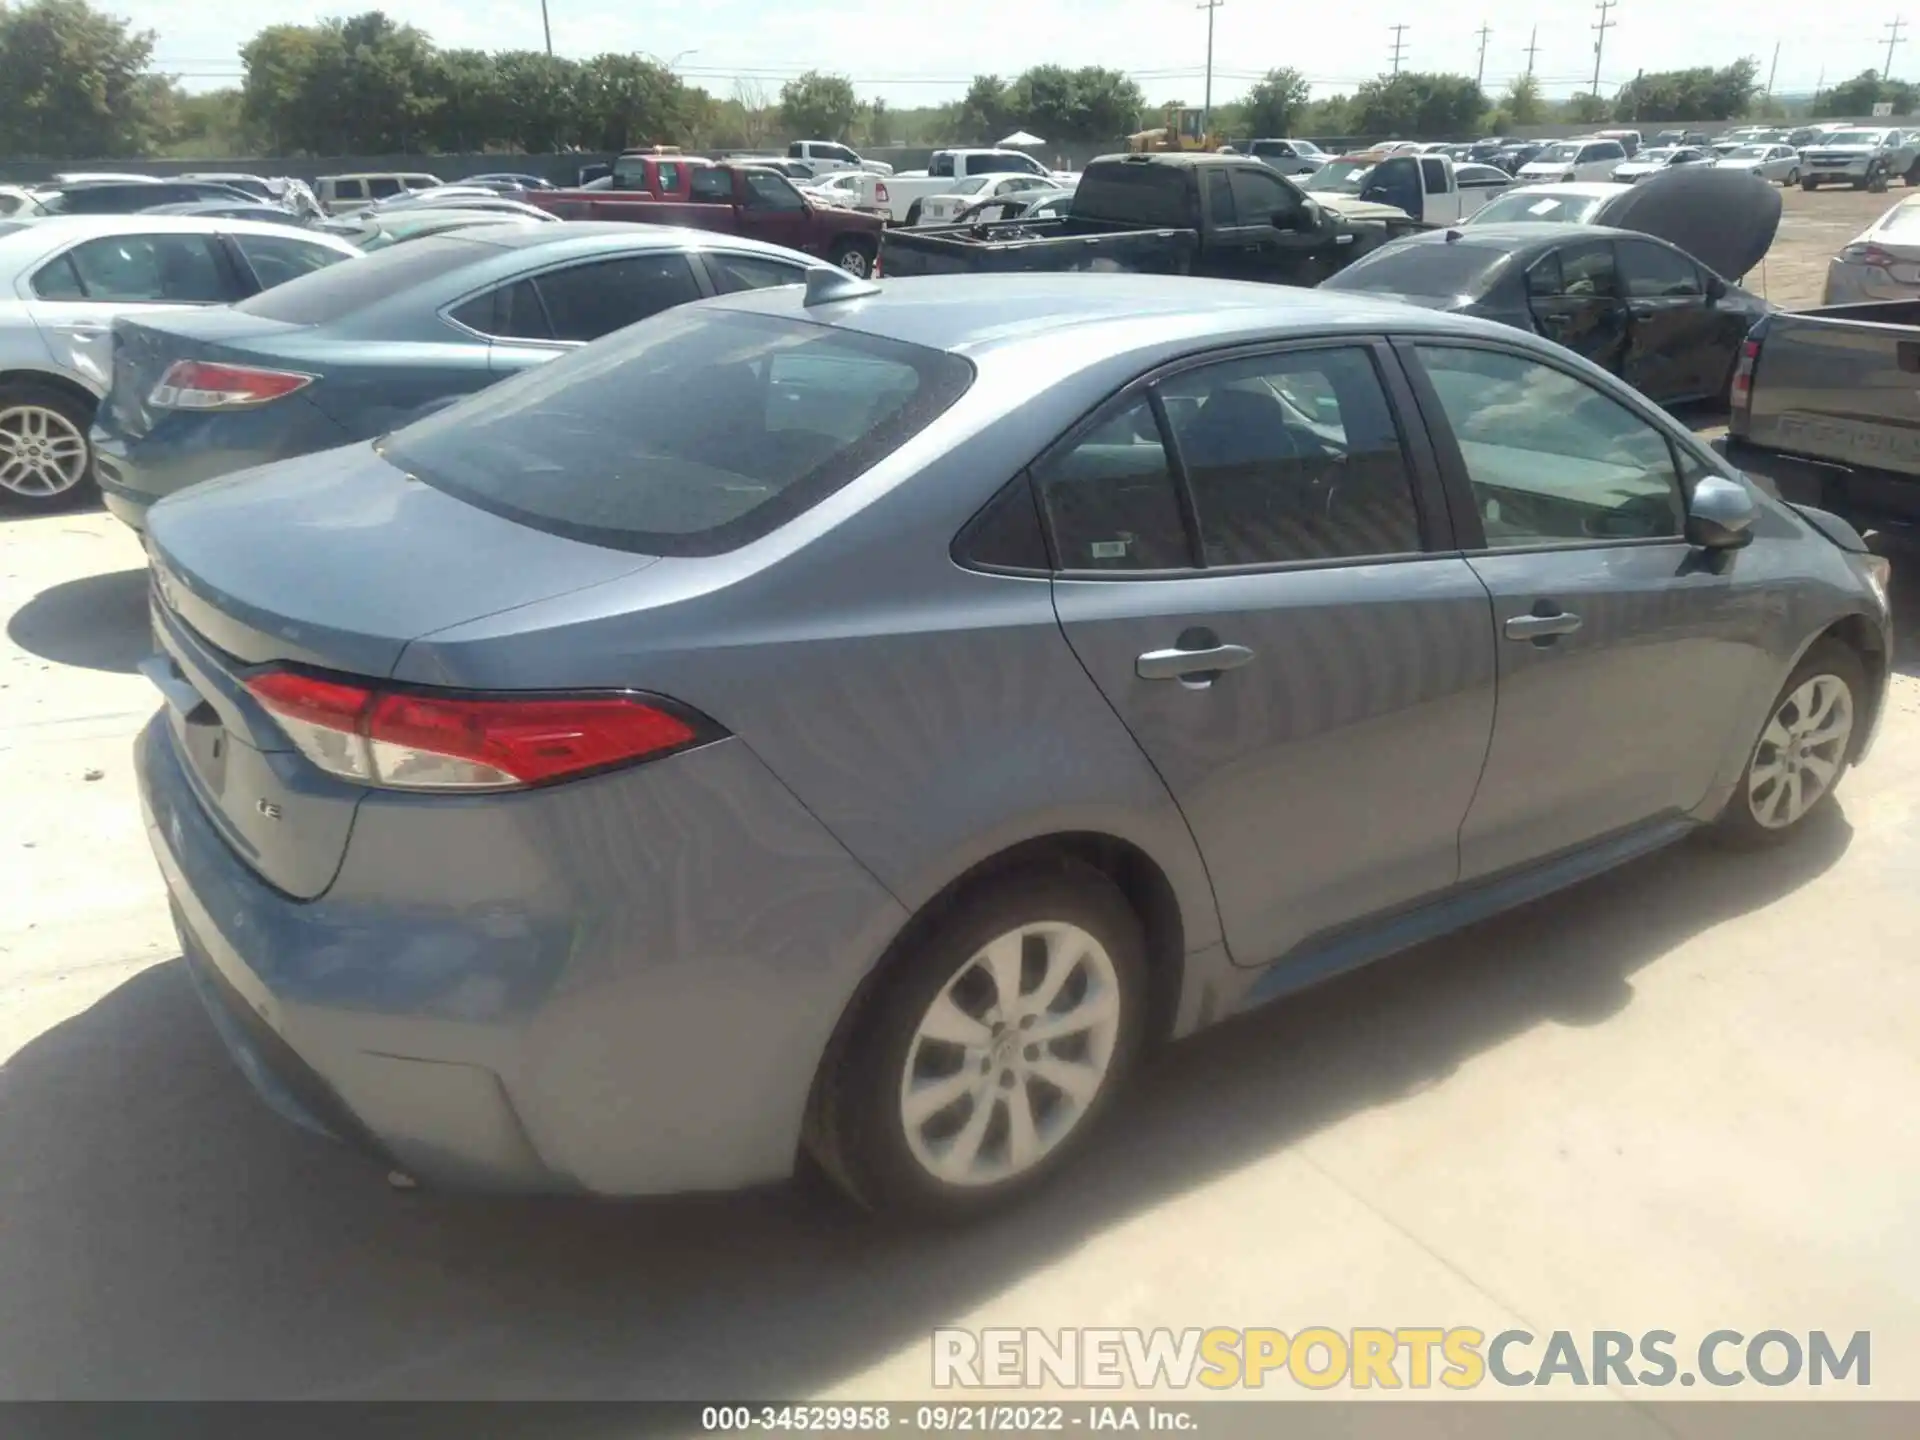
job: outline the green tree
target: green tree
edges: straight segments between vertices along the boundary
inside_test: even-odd
[[[267,137],[270,148],[277,153],[305,151],[313,154],[324,148],[331,117],[307,108],[322,40],[318,27],[283,24],[265,27],[240,49],[244,78],[241,93],[243,118]]]
[[[1012,128],[1008,85],[997,75],[975,76],[961,103],[955,121],[955,136],[961,140],[981,144],[991,143],[1006,134]]]
[[[869,107],[866,120],[867,144],[882,148],[891,142],[889,127],[892,123],[892,113],[884,100],[876,98]]]
[[[616,151],[634,145],[673,143],[689,138],[697,119],[697,107],[687,87],[666,66],[637,56],[607,53],[584,62],[576,72],[574,93],[577,101],[580,143],[589,149]]]
[[[0,10],[0,149],[12,155],[63,158],[141,154],[157,141],[154,106],[166,103],[167,92],[147,83],[154,38],[151,32],[131,30],[126,22],[96,10],[84,0],[39,0],[17,9]]]
[[[1308,108],[1302,128],[1306,137],[1336,138],[1350,135],[1355,128],[1353,119],[1354,97],[1342,94],[1329,96],[1315,101]]]
[[[493,55],[503,112],[500,138],[519,149],[536,153],[555,151],[579,142],[581,128],[576,98],[578,65],[571,60],[537,51],[506,51]]]
[[[1869,69],[1817,96],[1811,113],[1819,117],[1856,117],[1872,115],[1875,103],[1890,102],[1894,115],[1909,115],[1915,111],[1916,87],[1906,82],[1882,80],[1876,70]]]
[[[1086,67],[1071,71],[1059,66],[1039,66],[1022,73],[1006,91],[1004,119],[1009,127],[1025,128],[1051,142],[1113,140],[1133,132],[1146,101],[1138,85],[1124,73],[1099,67]],[[1001,130],[982,138],[997,139],[1006,132]]]
[[[843,141],[848,138],[861,109],[851,81],[844,76],[810,70],[782,86],[780,98],[781,117],[785,128],[797,138]]]
[[[1498,128],[1503,129],[1513,125],[1535,125],[1541,123],[1546,113],[1538,81],[1531,74],[1524,74],[1512,80],[1501,98],[1500,107],[1507,115],[1507,124]]]
[[[1299,71],[1289,68],[1269,70],[1260,81],[1256,82],[1243,103],[1243,123],[1246,130],[1254,137],[1287,137],[1294,134],[1307,115],[1311,99],[1309,84]]]
[[[1422,72],[1403,72],[1396,76],[1381,76],[1358,87],[1354,96],[1352,123],[1357,130],[1369,135],[1414,138],[1436,138],[1464,135],[1474,130],[1487,107],[1485,95],[1470,77]]]
[[[1601,96],[1587,92],[1579,92],[1572,96],[1566,103],[1563,109],[1564,118],[1572,123],[1587,124],[1600,123],[1612,117],[1613,106]]]
[[[480,50],[458,49],[436,53],[430,71],[430,89],[436,101],[433,113],[431,136],[436,149],[453,152],[479,151],[502,139],[503,106],[497,69],[491,56]]]
[[[1748,57],[1723,68],[1698,67],[1677,71],[1642,73],[1618,92],[1612,107],[1613,117],[1622,121],[1721,120],[1744,114],[1756,89],[1757,63]]]

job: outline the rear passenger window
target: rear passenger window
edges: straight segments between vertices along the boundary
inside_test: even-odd
[[[1446,163],[1437,158],[1422,158],[1421,167],[1425,188],[1428,193],[1444,193],[1449,189]]]
[[[402,185],[398,177],[372,177],[367,181],[369,194],[376,199],[391,197],[401,193]]]
[[[336,181],[334,187],[334,197],[339,200],[360,199],[365,195],[362,182],[358,179]]]
[[[1044,461],[1035,472],[1062,569],[1131,571],[1186,568],[1192,561],[1172,471],[1150,403],[1143,396],[1081,437],[1071,448]]]
[[[714,167],[694,171],[690,183],[690,198],[695,201],[712,202],[728,202],[733,198],[732,172]]]
[[[718,293],[726,293],[803,283],[806,273],[800,267],[759,257],[709,251],[705,259],[710,276]]]
[[[1366,350],[1342,348],[1313,350],[1206,366],[1169,380],[1160,388],[1193,496],[1207,566],[1229,566],[1398,555],[1421,550],[1419,519],[1409,470],[1386,396]]]
[[[1533,298],[1556,297],[1563,293],[1562,288],[1563,284],[1561,268],[1558,257],[1550,253],[1529,269],[1526,278],[1528,295]]]
[[[578,265],[536,277],[535,282],[556,340],[589,342],[676,305],[699,298],[699,290],[686,257],[678,255],[643,255]]]
[[[964,565],[1003,570],[1045,573],[1051,567],[1030,482],[1024,474],[1008,484],[964,529],[955,548],[956,558]]]

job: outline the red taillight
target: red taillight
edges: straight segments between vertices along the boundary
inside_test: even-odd
[[[1842,252],[1842,258],[1851,262],[1883,268],[1889,268],[1898,262],[1899,257],[1877,244],[1868,242],[1848,245]]]
[[[683,749],[704,737],[696,724],[658,703],[627,695],[466,697],[419,691],[386,691],[287,671],[270,671],[249,679],[246,686],[307,758],[336,776],[385,788],[428,790],[494,790],[539,784]]]
[[[875,192],[876,201],[883,203],[888,202],[890,198],[888,190],[884,183],[876,183]]]
[[[1761,347],[1759,340],[1747,339],[1742,344],[1731,385],[1729,400],[1733,408],[1744,408],[1750,404],[1752,381]]]
[[[171,364],[150,393],[148,404],[161,409],[213,410],[252,406],[276,400],[312,384],[315,377],[301,373],[182,359]]]

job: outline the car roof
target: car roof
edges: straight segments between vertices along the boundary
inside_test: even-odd
[[[1467,226],[1444,232],[1429,232],[1407,237],[1405,244],[1444,243],[1518,254],[1581,239],[1602,240],[1643,240],[1673,248],[1670,242],[1644,232],[1607,226],[1561,222],[1515,222],[1511,223]],[[1443,238],[1457,234],[1458,240]]]
[[[140,233],[149,234],[179,233],[188,234],[235,233],[285,235],[288,227],[283,224],[235,218],[146,213],[104,215],[57,215],[38,218],[32,224],[31,233],[57,243],[99,236]],[[311,231],[313,235],[332,240],[340,238],[323,231]]]
[[[476,243],[512,250],[551,245],[574,244],[587,251],[602,248],[627,248],[668,250],[717,248],[736,252],[757,253],[818,267],[821,261],[784,247],[743,237],[687,227],[604,221],[562,221],[548,224],[492,226],[463,237]]]
[[[926,276],[889,279],[861,298],[808,306],[797,287],[746,291],[704,303],[714,307],[791,317],[970,356],[1058,346],[1062,340],[1091,356],[1195,345],[1210,348],[1293,328],[1303,334],[1388,328],[1460,330],[1455,317],[1435,317],[1391,299],[1261,283],[1126,273],[1057,273]],[[1491,322],[1464,321],[1479,333],[1513,333]],[[1106,330],[1099,344],[1084,344],[1086,333]]]

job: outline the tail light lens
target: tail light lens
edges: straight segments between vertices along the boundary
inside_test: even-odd
[[[384,691],[352,682],[275,669],[250,678],[246,686],[308,759],[337,777],[380,788],[432,791],[493,791],[538,785],[677,752],[720,735],[719,729],[699,716],[657,698],[623,694],[466,696],[417,691]]]
[[[1749,338],[1742,343],[1731,384],[1729,400],[1732,408],[1743,409],[1750,405],[1752,381],[1761,347],[1760,341]]]
[[[316,377],[302,373],[181,359],[171,364],[151,392],[148,404],[160,409],[213,410],[248,407],[267,403],[307,387]]]
[[[888,188],[884,183],[877,183],[875,189],[875,197],[878,202],[883,203],[887,203],[890,199]]]
[[[1899,259],[1893,253],[1874,243],[1868,242],[1847,245],[1841,253],[1841,258],[1849,262],[1889,269]]]

